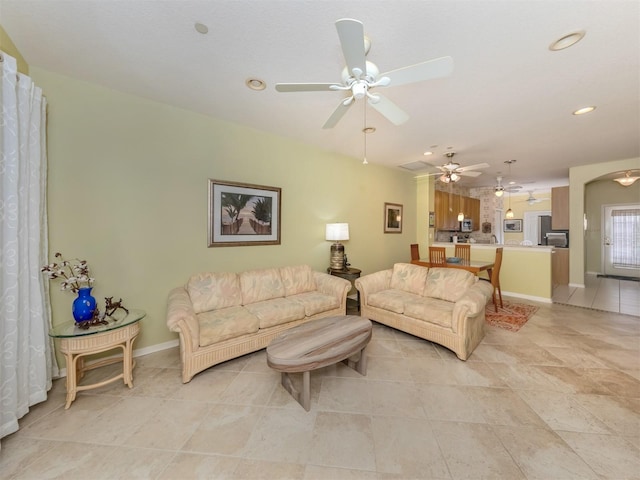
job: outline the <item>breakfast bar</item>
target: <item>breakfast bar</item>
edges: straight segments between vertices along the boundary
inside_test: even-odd
[[[481,262],[492,263],[495,258],[495,251],[497,247],[503,247],[503,257],[500,275],[501,289],[503,294],[542,302],[551,303],[553,286],[552,285],[552,259],[555,249],[550,246],[529,246],[498,244],[482,244],[476,243],[471,245],[471,262]],[[454,257],[455,244],[451,243],[437,242],[433,246],[445,247],[447,256]],[[485,273],[480,271],[479,275],[485,277]],[[453,263],[447,266],[454,267]]]

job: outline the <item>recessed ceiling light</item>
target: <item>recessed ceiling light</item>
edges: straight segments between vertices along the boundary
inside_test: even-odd
[[[580,41],[585,35],[585,31],[581,30],[566,35],[555,41],[549,46],[549,50],[553,51],[557,51],[562,50],[574,45]]]
[[[577,110],[573,112],[573,115],[581,115],[589,113],[595,110],[597,108],[594,106],[587,106],[589,107],[584,107]]]
[[[361,131],[366,134],[374,133],[376,130],[376,128],[374,127],[366,127]]]
[[[195,30],[199,33],[203,34],[207,34],[208,32],[208,27],[205,25],[201,23],[195,23],[194,26]]]
[[[258,91],[265,90],[266,86],[265,82],[259,79],[253,78],[248,78],[245,83],[248,87],[249,88],[253,90]]]
[[[422,154],[425,156],[433,155],[433,152],[431,151],[426,151]]]

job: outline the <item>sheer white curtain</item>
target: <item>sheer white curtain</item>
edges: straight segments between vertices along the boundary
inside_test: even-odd
[[[50,312],[46,282],[39,270],[47,262],[46,171],[46,100],[42,95],[42,90],[34,85],[30,77],[17,73],[16,59],[0,51],[0,66],[2,73],[0,80],[0,335],[0,438],[18,430],[18,420],[28,412],[30,406],[46,400],[53,375],[58,373],[51,341],[47,334],[50,324]]]

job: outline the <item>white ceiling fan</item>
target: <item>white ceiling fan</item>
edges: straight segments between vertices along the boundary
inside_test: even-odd
[[[462,166],[458,163],[452,160],[456,152],[448,152],[444,155],[449,159],[447,163],[436,167],[440,170],[440,173],[429,174],[432,175],[439,175],[438,181],[439,180],[444,183],[454,183],[460,180],[462,176],[477,177],[483,173],[475,170],[491,167],[488,163],[482,163],[466,166]]]
[[[400,125],[407,121],[409,117],[402,109],[382,95],[370,93],[374,88],[379,87],[396,86],[438,78],[450,75],[453,69],[453,58],[446,56],[393,70],[380,74],[377,66],[366,59],[370,44],[369,38],[365,37],[363,23],[353,19],[345,18],[337,21],[336,26],[346,64],[342,74],[342,83],[276,83],[276,90],[280,92],[329,91],[343,91],[348,92],[349,96],[342,100],[322,127],[326,129],[334,127],[355,101],[366,97],[371,106],[395,125]]]
[[[540,199],[534,197],[533,192],[533,190],[528,190],[529,196],[526,200],[524,200],[529,206],[533,205],[537,203],[540,203],[544,201],[548,201],[550,199],[546,198],[542,198]]]

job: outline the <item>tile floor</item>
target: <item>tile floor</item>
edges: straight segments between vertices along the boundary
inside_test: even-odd
[[[133,390],[119,382],[80,394],[69,410],[64,410],[64,380],[56,380],[49,399],[21,419],[21,430],[3,439],[0,454],[0,478],[7,479],[196,479],[478,479],[640,479],[640,318],[556,304],[542,304],[533,317],[517,334],[487,326],[487,336],[466,363],[442,347],[377,324],[369,348],[368,374],[365,378],[341,364],[312,373],[312,409],[306,413],[279,385],[280,376],[267,367],[263,351],[221,364],[197,375],[188,385],[181,384],[177,348],[137,358]],[[93,380],[109,373],[110,366],[90,372]]]
[[[629,315],[640,316],[640,282],[629,280],[621,280],[610,278],[603,278],[593,274],[587,274],[585,278],[585,288],[579,288],[566,285],[555,287],[553,291],[553,302],[613,312],[623,313]]]

